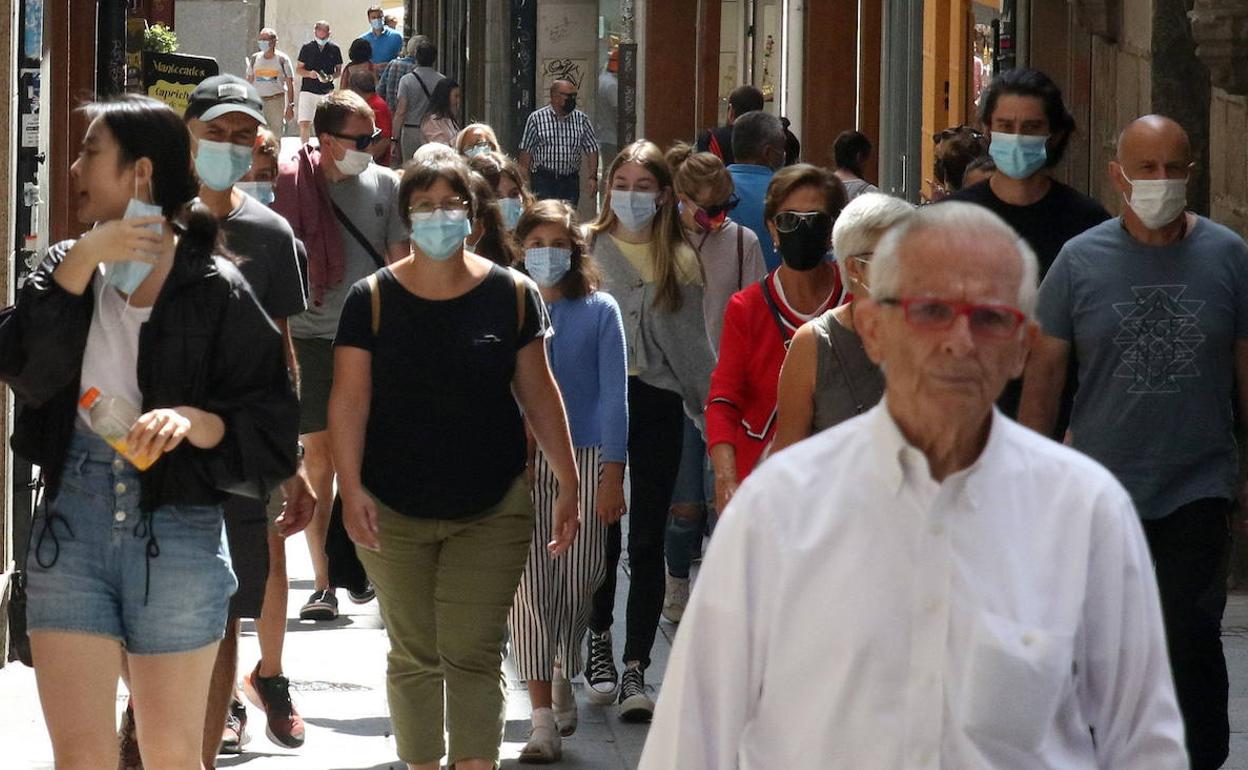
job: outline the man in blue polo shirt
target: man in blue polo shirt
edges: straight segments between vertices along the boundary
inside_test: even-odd
[[[368,41],[372,46],[372,52],[371,63],[383,65],[397,58],[402,48],[402,35],[397,31],[386,26],[384,22],[384,13],[382,8],[377,5],[369,6],[367,13],[370,26],[369,30],[359,37]]]
[[[764,220],[764,203],[768,186],[775,171],[784,165],[786,154],[786,134],[780,119],[763,111],[752,111],[737,117],[733,125],[732,146],[736,162],[728,166],[740,203],[730,216],[737,223],[752,230],[758,238],[768,272],[774,270],[781,263]]]

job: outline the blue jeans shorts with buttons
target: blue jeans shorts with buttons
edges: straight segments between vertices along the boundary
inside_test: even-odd
[[[198,649],[223,639],[229,599],[237,586],[224,536],[222,506],[171,505],[158,508],[149,518],[140,512],[140,473],[96,435],[78,430],[70,441],[58,493],[36,514],[28,557],[28,630],[50,630],[83,633],[121,641],[128,653],[142,655],[177,653]]]

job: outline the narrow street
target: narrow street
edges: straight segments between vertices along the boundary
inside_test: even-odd
[[[299,606],[312,587],[312,570],[304,539],[297,535],[288,545],[292,585],[285,663],[297,707],[306,721],[307,735],[305,746],[291,751],[266,739],[262,712],[248,703],[250,740],[243,756],[220,757],[217,767],[262,770],[403,770],[394,753],[385,694],[385,658],[388,646],[375,603],[356,607],[340,592],[343,614],[333,623],[300,622],[297,616]],[[0,766],[4,770],[53,770],[52,753],[40,711],[33,671],[16,663],[0,669],[0,702],[5,704],[0,722],[0,745],[5,747]],[[580,726],[575,736],[564,740],[564,767],[586,770],[627,770],[637,766],[646,735],[646,726],[623,724],[612,709],[590,705],[581,697]],[[502,757],[504,768],[520,767],[515,758],[527,738],[529,706],[523,683],[518,681],[508,660],[509,698],[506,734]],[[652,684],[657,684],[665,667],[674,627],[663,621],[655,647]],[[244,622],[240,669],[253,666],[259,651],[252,623]],[[626,574],[621,574],[616,637],[622,639]],[[124,709],[124,690],[118,697],[118,710]],[[1248,651],[1248,631],[1246,627],[1244,646]]]

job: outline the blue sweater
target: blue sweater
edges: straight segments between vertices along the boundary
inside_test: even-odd
[[[626,462],[628,440],[627,371],[623,324],[618,304],[608,293],[598,291],[578,299],[563,299],[552,304],[549,309],[554,334],[548,341],[551,367],[562,394],[568,417],[573,445],[577,447],[600,446],[602,462]]]
[[[764,220],[765,198],[774,170],[764,166],[738,163],[728,167],[740,202],[730,215],[731,219],[753,231],[758,238],[767,272],[775,270],[780,264],[780,257],[775,251],[771,235]]]

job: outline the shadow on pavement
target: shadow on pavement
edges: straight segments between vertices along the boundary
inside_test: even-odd
[[[305,718],[306,723],[320,727],[339,733],[364,737],[389,737],[391,733],[391,726],[389,717],[379,716],[347,719],[313,718]]]

